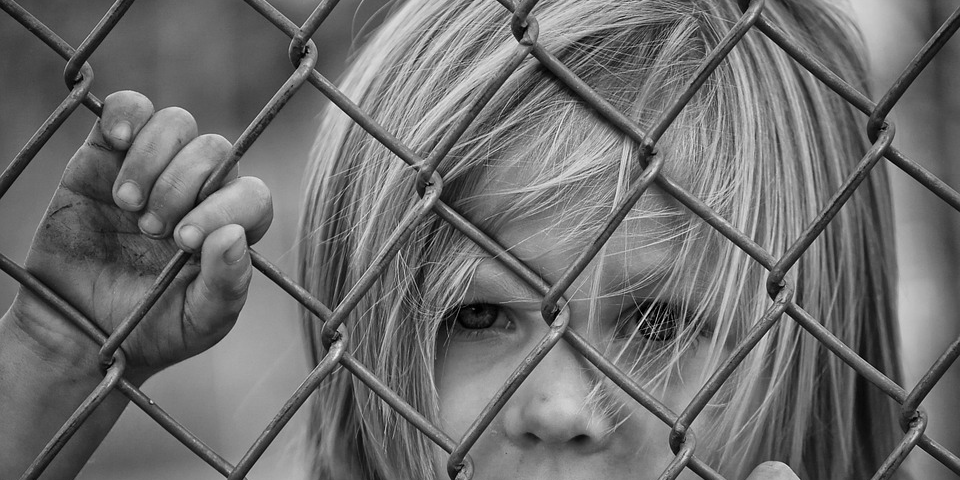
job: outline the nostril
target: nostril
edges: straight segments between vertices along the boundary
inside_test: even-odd
[[[604,440],[603,435],[593,434],[596,432],[579,433],[573,432],[569,429],[557,428],[560,425],[554,425],[553,428],[547,427],[536,429],[522,433],[519,437],[523,443],[529,446],[544,444],[559,446],[565,445],[571,448],[587,450],[592,450],[603,445]]]
[[[578,360],[576,353],[564,348],[556,348],[548,354],[505,406],[502,412],[504,432],[511,441],[528,448],[573,449],[581,453],[591,453],[607,447],[616,427],[607,411],[591,399],[591,390],[594,385],[593,379],[587,374]]]
[[[574,436],[570,441],[576,445],[587,445],[595,440],[590,436],[583,434]]]

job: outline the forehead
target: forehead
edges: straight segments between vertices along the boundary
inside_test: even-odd
[[[631,191],[642,170],[630,142],[603,122],[585,121],[545,125],[552,135],[531,135],[514,138],[504,154],[489,156],[478,169],[463,171],[464,195],[455,202],[467,216],[548,282],[553,283],[596,241],[607,222]],[[651,283],[666,270],[676,271],[676,259],[689,235],[691,216],[679,203],[653,185],[644,193],[573,286],[576,290],[587,280],[607,291]],[[491,261],[481,263],[478,273],[492,275],[507,268]],[[675,179],[684,162],[672,161],[665,168]]]
[[[568,293],[577,296],[593,290],[588,286],[598,284],[604,292],[635,289],[640,286],[650,289],[665,272],[672,268],[681,249],[683,236],[678,229],[677,209],[669,204],[661,193],[651,189],[644,195],[604,245],[602,249],[574,283]],[[586,208],[576,202],[551,205],[539,208],[536,214],[509,217],[507,201],[492,202],[477,212],[485,218],[502,217],[491,234],[511,253],[524,262],[549,283],[554,283],[595,242],[612,209]],[[489,259],[480,262],[474,281],[502,283],[512,276],[497,260]]]

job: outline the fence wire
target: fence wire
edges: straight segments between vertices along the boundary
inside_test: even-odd
[[[292,39],[287,53],[295,70],[232,146],[230,155],[204,187],[203,194],[210,194],[301,86],[308,82],[404,162],[419,172],[414,176],[421,199],[402,221],[370,267],[340,305],[325,306],[258,252],[250,250],[254,266],[316,316],[326,334],[328,352],[236,464],[224,459],[124,377],[126,362],[121,346],[190,257],[184,250],[174,255],[138,305],[113,332],[106,332],[13,261],[0,253],[0,269],[40,297],[101,345],[99,359],[104,368],[104,378],[57,432],[20,478],[37,479],[69,439],[113,389],[120,392],[190,450],[228,479],[244,478],[276,436],[317,387],[339,364],[360,380],[431,440],[449,453],[448,470],[451,478],[471,478],[473,469],[468,452],[521,383],[561,338],[631,397],[671,428],[668,443],[676,456],[660,477],[674,479],[686,468],[707,479],[724,478],[697,456],[691,424],[755,345],[786,314],[856,372],[901,405],[902,439],[873,477],[888,478],[917,445],[960,476],[960,458],[923,433],[928,420],[920,404],[960,354],[960,338],[951,343],[909,392],[865,361],[792,300],[792,289],[783,277],[827,225],[881,158],[887,159],[956,210],[960,210],[960,193],[891,145],[895,130],[885,117],[915,79],[960,26],[960,9],[954,12],[908,64],[893,85],[876,104],[823,65],[816,56],[797,45],[763,15],[764,0],[740,0],[742,16],[702,64],[684,92],[646,131],[609,103],[540,44],[536,18],[531,12],[537,0],[496,0],[512,12],[511,29],[518,42],[515,53],[477,97],[465,114],[424,159],[350,101],[333,83],[315,70],[318,50],[310,39],[335,6],[338,0],[323,0],[299,27],[265,0],[244,0],[265,19]],[[661,158],[653,154],[658,140],[731,49],[752,29],[760,31],[841,97],[868,116],[867,129],[872,146],[857,167],[805,231],[780,258],[773,256],[661,171]],[[572,328],[557,306],[562,293],[573,283],[645,191],[654,183],[697,215],[768,270],[768,287],[772,300],[768,310],[681,413],[675,413],[642,388]],[[492,399],[460,441],[456,441],[401,398],[344,348],[347,340],[337,329],[387,265],[414,227],[431,211],[467,236],[543,296],[543,315],[552,327]],[[520,64],[531,55],[618,130],[641,146],[643,174],[591,245],[553,286],[439,198],[443,183],[435,169],[484,106]],[[0,0],[1,9],[67,61],[63,77],[69,93],[0,175],[0,196],[4,195],[44,145],[81,104],[99,116],[104,104],[90,92],[95,72],[87,61],[124,15],[134,0],[117,0],[76,49],[13,0]]]

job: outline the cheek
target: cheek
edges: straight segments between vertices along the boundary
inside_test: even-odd
[[[516,354],[523,347],[506,345],[515,342],[491,341],[462,344],[454,343],[438,349],[438,355],[435,364],[435,375],[439,404],[441,427],[457,441],[479,415],[524,357]]]
[[[669,446],[669,438],[671,427],[617,387],[611,385],[610,388],[616,389],[615,398],[624,408],[617,420],[619,424],[618,435],[623,435],[624,444],[642,446],[639,450],[628,451],[623,461],[635,463],[643,463],[651,470],[663,469],[675,456]],[[694,350],[688,351],[665,382],[654,385],[640,383],[647,392],[675,414],[680,415],[695,397],[711,373],[708,369],[710,362],[710,348],[703,343]],[[716,409],[707,408],[697,416],[692,430],[696,432],[705,430],[703,426],[716,422],[718,413]],[[721,355],[721,359],[728,354],[725,349]]]
[[[679,415],[683,411],[708,379],[712,373],[709,369],[710,349],[706,341],[702,341],[693,351],[687,353],[678,366],[678,370],[668,389],[667,394],[663,400],[666,405]],[[720,358],[726,358],[729,354],[728,349],[723,348]]]
[[[469,374],[468,365],[463,362],[460,355],[452,355],[438,344],[438,354],[435,364],[435,382],[438,396],[440,420],[439,427],[456,442],[460,440],[470,423],[467,419],[479,412],[482,407],[480,399],[493,394],[486,391],[484,384]],[[448,478],[445,468],[448,453],[439,448],[435,448],[437,459],[435,476],[437,480]]]

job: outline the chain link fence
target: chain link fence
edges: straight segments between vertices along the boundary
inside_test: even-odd
[[[99,361],[106,366],[102,381],[48,443],[21,478],[37,478],[86,419],[111,391],[119,391],[177,440],[226,478],[244,478],[274,439],[322,381],[339,365],[358,378],[430,439],[450,454],[451,477],[470,478],[473,472],[468,452],[517,388],[556,343],[563,340],[672,429],[668,441],[676,456],[660,478],[675,478],[686,468],[708,479],[723,478],[698,456],[690,425],[750,351],[777,321],[794,321],[850,367],[901,405],[902,439],[874,477],[886,479],[917,446],[960,476],[960,458],[924,433],[928,420],[920,404],[960,354],[960,338],[953,341],[912,390],[906,390],[869,364],[793,301],[791,287],[783,282],[784,275],[804,253],[882,157],[907,174],[955,210],[960,210],[960,194],[893,145],[894,129],[886,126],[885,118],[907,89],[960,26],[960,9],[953,13],[903,70],[900,77],[876,104],[821,64],[815,56],[799,47],[763,15],[763,0],[740,1],[743,15],[706,59],[685,91],[647,132],[617,110],[540,45],[533,1],[498,0],[513,13],[511,28],[518,42],[513,60],[494,77],[469,111],[477,113],[526,57],[533,56],[586,103],[629,138],[644,147],[646,167],[630,196],[608,220],[602,233],[553,286],[547,282],[439,198],[443,184],[435,168],[474,119],[466,114],[425,159],[402,143],[359,108],[315,68],[318,52],[311,38],[334,8],[337,0],[323,0],[301,25],[295,24],[265,0],[245,0],[265,21],[291,38],[287,53],[295,70],[239,137],[220,172],[231,170],[300,87],[310,84],[417,172],[416,179],[422,199],[404,219],[378,258],[394,256],[413,226],[431,211],[471,239],[543,296],[543,315],[552,325],[549,333],[501,389],[460,441],[453,439],[390,389],[345,348],[345,340],[336,329],[376,279],[387,262],[376,262],[342,305],[323,305],[260,253],[250,250],[255,268],[313,313],[329,334],[329,351],[237,463],[230,462],[206,444],[124,377],[126,364],[121,344],[144,317],[190,257],[182,251],[173,256],[149,293],[115,330],[107,333],[6,256],[0,254],[0,269],[40,297],[101,345]],[[801,237],[780,257],[775,257],[661,172],[661,158],[652,154],[657,141],[726,55],[751,29],[760,31],[830,88],[869,117],[867,131],[873,145],[858,166]],[[557,306],[563,292],[576,280],[646,189],[654,183],[725,236],[769,271],[768,286],[773,299],[768,311],[681,413],[674,412],[640,387],[569,325]],[[117,0],[80,45],[73,47],[13,0],[0,0],[0,8],[67,62],[63,77],[69,93],[0,175],[0,197],[6,193],[42,147],[81,105],[99,116],[103,104],[91,91],[95,73],[88,60],[129,9],[134,0]]]

